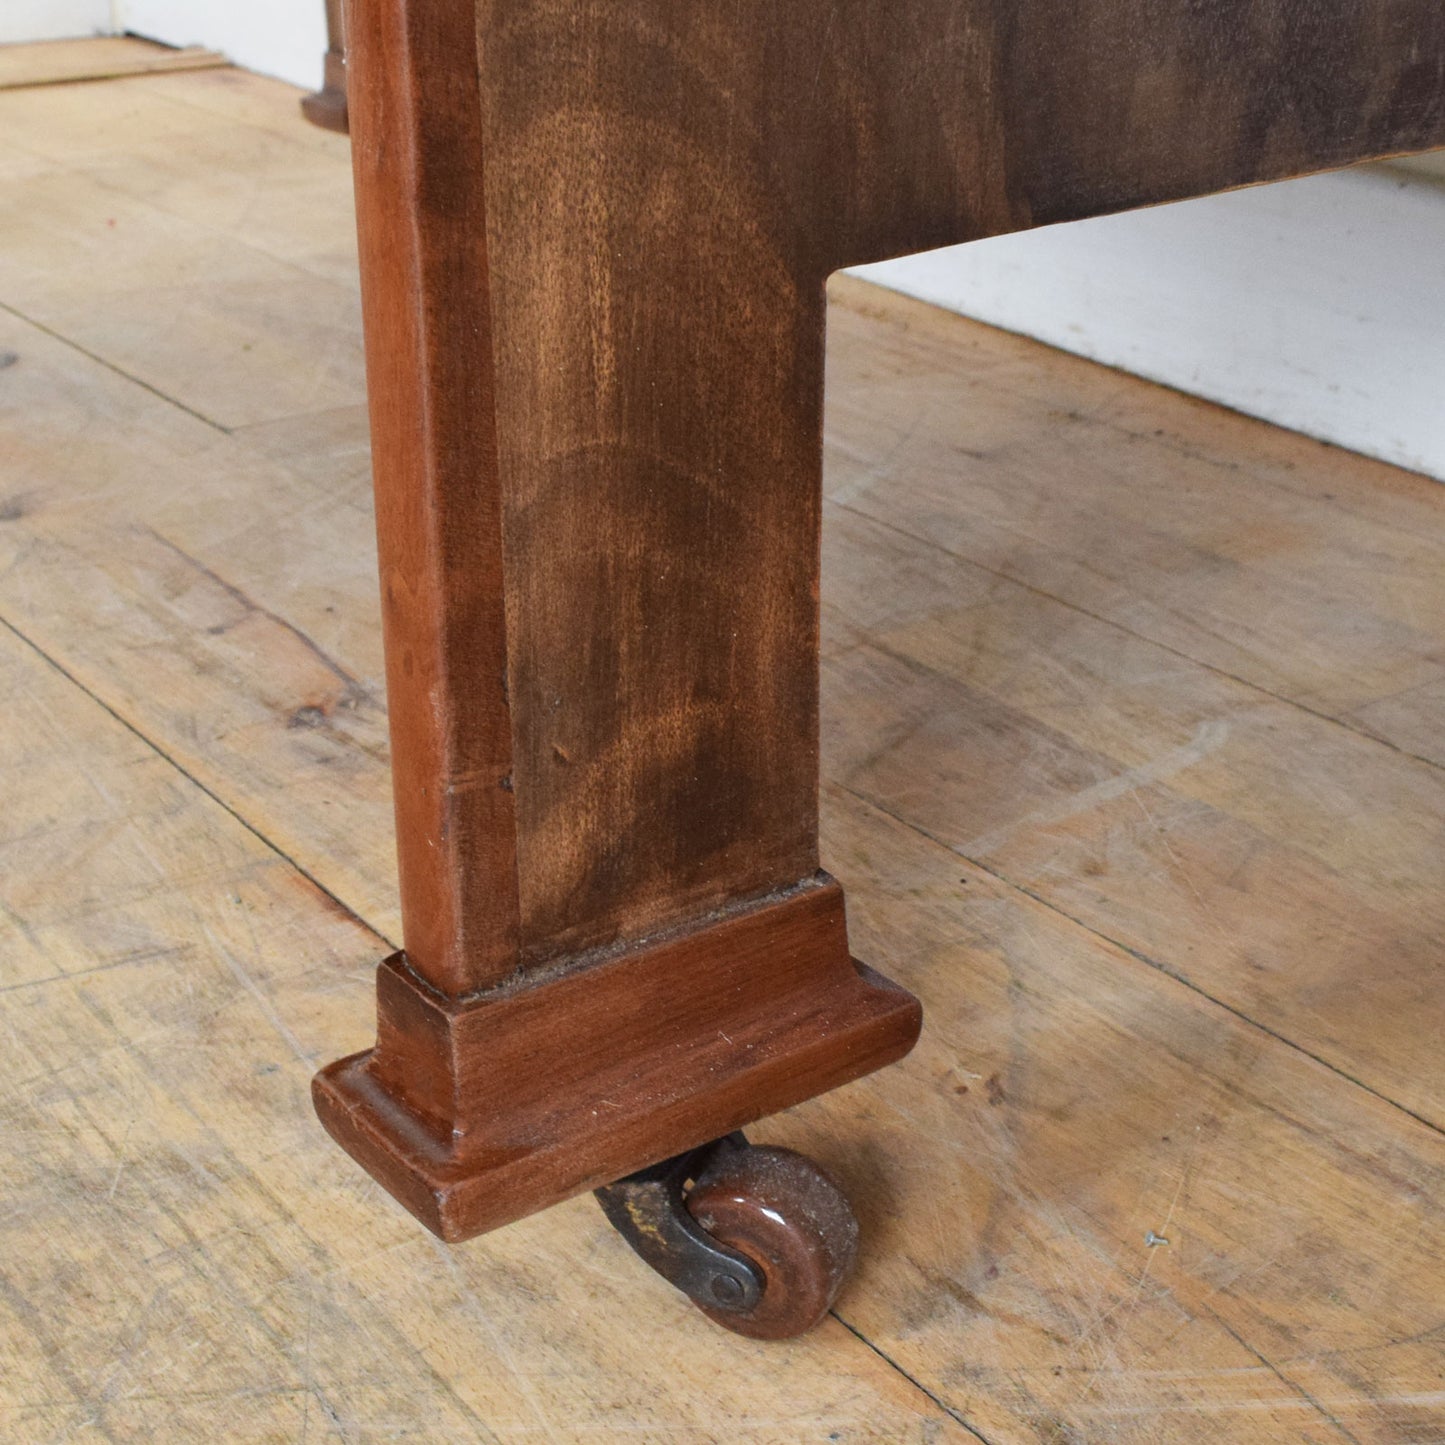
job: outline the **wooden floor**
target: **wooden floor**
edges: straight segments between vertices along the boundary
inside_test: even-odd
[[[866,1228],[863,1265],[823,1329],[797,1345],[754,1345],[715,1331],[636,1263],[585,1198],[458,1249],[429,1238],[325,1139],[307,1098],[316,1065],[371,1040],[371,967],[398,936],[347,144],[300,121],[295,91],[229,69],[0,90],[0,1394],[0,1439],[7,1441],[545,1441],[1441,1442],[1445,1425],[1445,489],[847,280],[835,283],[830,353],[825,676],[825,860],[850,890],[855,950],[924,997],[925,1038],[907,1063],[757,1129],[823,1158],[849,1183]]]

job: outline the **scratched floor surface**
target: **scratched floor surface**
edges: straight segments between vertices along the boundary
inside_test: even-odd
[[[764,1347],[715,1332],[635,1263],[585,1199],[455,1250],[429,1239],[326,1141],[308,1106],[310,1073],[371,1037],[371,967],[398,935],[347,144],[300,121],[293,90],[229,69],[0,89],[0,1268],[0,1441],[526,1441],[1441,1442],[1445,1430],[1445,489],[849,281],[835,282],[830,345],[825,616],[825,860],[850,889],[855,950],[922,994],[929,1023],[907,1063],[758,1129],[816,1154],[848,1181],[867,1231],[861,1268],[825,1327],[800,1344]]]

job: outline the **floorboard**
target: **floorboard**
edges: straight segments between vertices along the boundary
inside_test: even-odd
[[[10,1049],[0,1105],[0,1437],[8,1439],[970,1440],[1004,1442],[1445,1441],[1445,1049],[1439,974],[1445,947],[1445,489],[848,280],[834,282],[829,361],[825,614],[825,859],[849,889],[855,952],[917,989],[928,1011],[923,1043],[905,1064],[766,1124],[758,1136],[805,1147],[845,1177],[865,1221],[865,1259],[828,1326],[802,1344],[766,1348],[714,1332],[635,1264],[585,1200],[452,1251],[428,1239],[323,1137],[305,1095],[312,1068],[369,1040],[371,966],[399,934],[346,143],[301,123],[292,89],[229,69],[0,91],[0,1019]]]
[[[128,36],[99,36],[59,41],[0,45],[0,89],[66,84],[180,70],[209,69],[227,65],[223,55],[197,46],[174,48]]]

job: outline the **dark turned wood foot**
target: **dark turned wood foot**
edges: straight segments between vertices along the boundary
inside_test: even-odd
[[[465,1239],[689,1149],[893,1062],[913,1046],[922,1020],[917,1000],[849,957],[841,889],[822,876],[784,898],[749,907],[696,931],[600,959],[541,981],[526,981],[456,1000],[430,989],[397,954],[378,969],[378,1045],[322,1071],[312,1090],[319,1115],[332,1136],[428,1227],[448,1242]]]
[[[301,101],[302,112],[309,121],[323,128],[345,134],[349,129],[346,83],[346,59],[341,51],[333,49],[326,54],[323,89],[305,97]]]
[[[306,118],[321,127],[341,133],[349,132],[349,119],[347,93],[347,50],[345,30],[344,0],[327,0],[326,7],[328,42],[322,90],[301,100],[301,108]]]

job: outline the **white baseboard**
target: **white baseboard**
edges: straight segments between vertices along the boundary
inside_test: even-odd
[[[1363,453],[1445,479],[1445,179],[1434,156],[1411,170],[1372,166],[995,239],[859,269],[859,274],[903,292]]]

